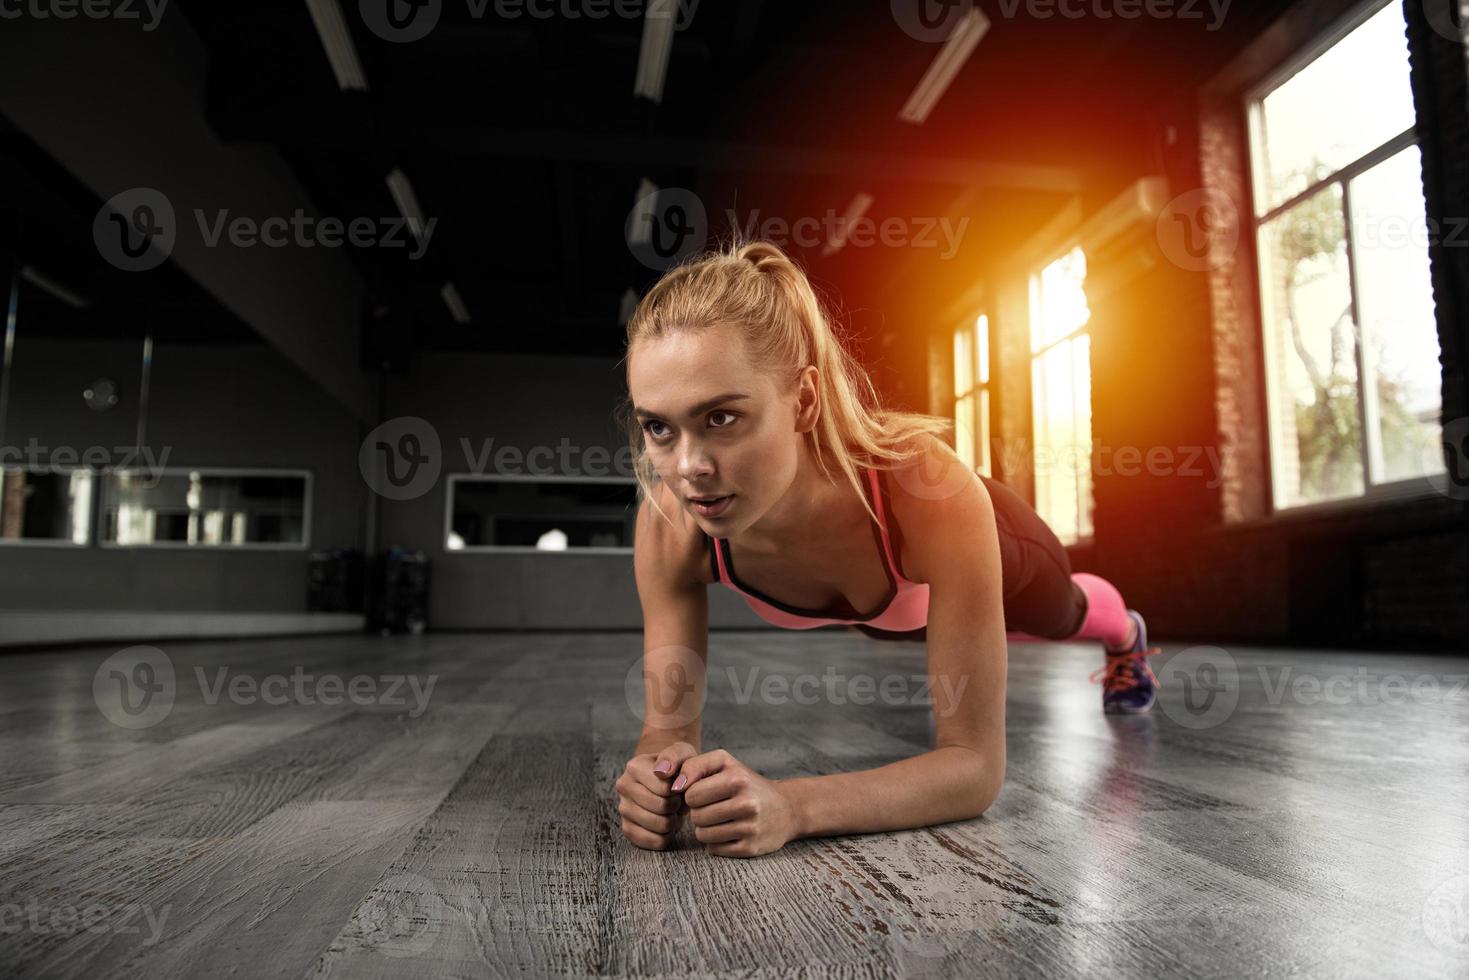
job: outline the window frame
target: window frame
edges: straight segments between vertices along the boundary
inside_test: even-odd
[[[973,344],[973,359],[970,365],[971,385],[964,391],[959,391],[957,381],[958,366],[957,361],[951,366],[955,377],[953,415],[956,426],[955,436],[956,450],[960,434],[958,428],[958,403],[965,397],[974,396],[973,442],[971,449],[979,458],[972,471],[994,478],[991,440],[995,401],[993,386],[995,375],[995,349],[993,324],[987,311],[980,309],[960,321],[950,333],[951,351],[957,346],[960,337],[967,333]],[[985,323],[983,350],[978,342],[978,327],[981,320]],[[977,424],[981,410],[983,414],[983,424]],[[987,371],[979,371],[982,363]],[[981,372],[986,376],[981,381]]]
[[[1361,341],[1360,309],[1350,182],[1409,147],[1422,145],[1417,114],[1409,127],[1273,207],[1259,210],[1268,199],[1263,100],[1397,0],[1362,0],[1241,93],[1239,103],[1244,123],[1250,243],[1255,252],[1254,275],[1255,313],[1259,331],[1259,363],[1265,432],[1268,513],[1269,517],[1353,511],[1387,502],[1438,496],[1425,474],[1384,482],[1373,480],[1373,470],[1381,468],[1381,439],[1374,399],[1367,396],[1374,366]],[[1270,223],[1334,184],[1340,187],[1357,382],[1357,407],[1364,490],[1361,494],[1293,504],[1281,504],[1276,475],[1280,448],[1274,412],[1279,383],[1270,357],[1272,324],[1267,314],[1266,290],[1271,286],[1262,236]]]

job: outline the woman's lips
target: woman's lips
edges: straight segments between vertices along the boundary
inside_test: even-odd
[[[699,515],[707,517],[716,517],[721,515],[728,507],[732,501],[734,495],[730,494],[716,499],[711,503],[705,503],[691,499],[692,504]]]

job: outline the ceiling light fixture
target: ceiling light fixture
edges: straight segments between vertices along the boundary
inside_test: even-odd
[[[646,5],[641,43],[634,90],[635,96],[645,97],[656,103],[661,104],[675,29],[672,3],[653,2]]]
[[[991,22],[977,6],[959,21],[899,114],[899,119],[917,125],[923,123],[991,26]]]
[[[621,299],[619,318],[619,324],[624,326],[629,322],[636,310],[638,303],[638,295],[634,289],[628,288],[624,293]]]
[[[652,229],[657,212],[657,195],[660,187],[647,178],[643,178],[635,195],[635,204],[636,212],[633,216],[631,228],[628,233],[629,245],[648,245],[651,241]]]
[[[43,274],[30,265],[26,265],[20,271],[20,277],[48,293],[57,299],[78,310],[86,310],[90,305],[90,301]]]
[[[358,55],[337,0],[305,0],[341,91],[368,91],[368,86]]]
[[[387,185],[395,201],[400,213],[408,223],[411,233],[422,244],[425,228],[425,219],[411,183],[401,168],[395,168],[386,178]]]
[[[863,217],[874,201],[872,195],[860,191],[855,196],[848,209],[823,248],[822,255],[827,256],[834,254],[845,246],[851,225]]]
[[[456,323],[462,325],[466,325],[472,322],[472,318],[455,284],[451,281],[445,283],[441,290],[441,297]]]

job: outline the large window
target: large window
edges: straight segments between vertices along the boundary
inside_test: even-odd
[[[955,431],[956,453],[970,468],[987,476],[993,476],[990,454],[990,406],[989,321],[987,315],[980,315],[971,323],[967,322],[956,329],[953,337],[954,351]]]
[[[1276,509],[1392,493],[1421,477],[1441,472],[1439,351],[1429,276],[1426,217],[1402,7],[1394,2],[1363,9],[1248,95],[1256,240],[1259,254],[1273,496]]]
[[[1078,246],[1045,267],[1031,279],[1031,350],[1036,509],[1064,543],[1071,544],[1092,537],[1091,410],[1090,337],[1086,327],[1091,315],[1085,296],[1086,256]]]

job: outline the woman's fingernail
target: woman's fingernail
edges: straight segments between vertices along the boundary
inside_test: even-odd
[[[663,760],[658,763],[654,770],[655,773],[662,775],[666,775],[671,771],[672,767],[671,761],[667,760]]]
[[[685,774],[681,774],[675,781],[672,786],[672,790],[677,791],[681,790],[687,782],[687,777]]]

